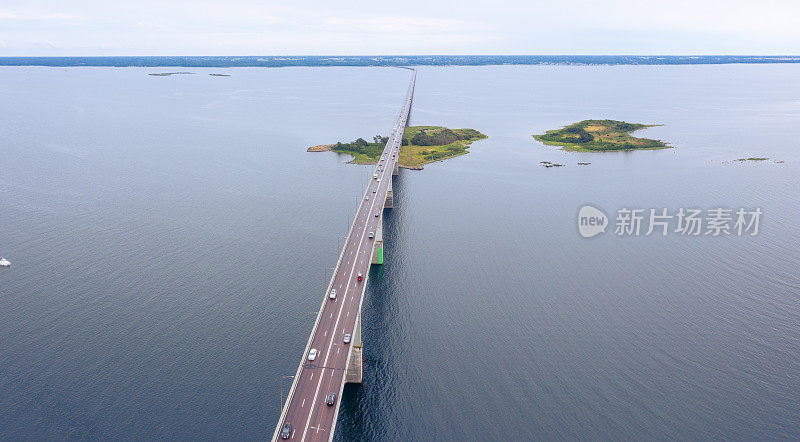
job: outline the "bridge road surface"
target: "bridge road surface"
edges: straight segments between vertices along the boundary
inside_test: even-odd
[[[398,160],[402,138],[412,101],[416,75],[414,71],[404,102],[375,171],[379,179],[370,178],[368,187],[361,201],[324,299],[322,307],[313,329],[272,439],[279,440],[282,427],[287,422],[293,426],[290,440],[311,441],[332,440],[343,389],[346,369],[349,361],[351,344],[343,344],[344,334],[350,334],[355,339],[354,333],[370,266],[374,243],[368,236],[370,232],[375,232],[378,227],[395,164]],[[329,392],[336,392],[336,403],[332,406],[326,405],[325,400]],[[308,353],[313,347],[318,353],[315,361],[308,361]],[[333,288],[338,293],[335,300],[329,300],[329,292]],[[359,273],[363,275],[363,281],[356,280]]]

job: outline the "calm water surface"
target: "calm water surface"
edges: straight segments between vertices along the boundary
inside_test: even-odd
[[[800,65],[725,65],[721,66],[509,67],[421,68],[411,123],[476,128],[490,137],[473,145],[470,154],[395,177],[395,208],[385,214],[386,264],[373,269],[364,305],[365,383],[346,387],[335,440],[650,439],[800,439],[800,143]],[[294,374],[306,337],[306,323],[320,304],[324,282],[371,170],[345,164],[347,156],[305,152],[307,146],[388,133],[408,83],[409,71],[379,68],[191,69],[196,75],[147,76],[159,68],[0,68],[0,254],[12,260],[12,268],[0,269],[0,438],[9,440],[74,439],[258,439],[271,435],[280,411],[280,376]],[[576,226],[577,210],[587,202],[613,215],[620,208],[761,208],[764,214],[756,237],[658,236],[580,238]],[[607,118],[664,125],[640,133],[669,142],[675,149],[622,153],[568,153],[536,143],[530,135],[586,118]],[[766,156],[785,163],[729,163],[733,158]],[[543,169],[539,161],[563,162],[564,168]]]

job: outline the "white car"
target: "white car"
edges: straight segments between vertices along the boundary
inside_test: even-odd
[[[374,232],[369,232],[368,238],[369,237],[371,239],[375,238],[374,237]]]
[[[344,344],[346,344],[350,343],[351,339],[351,335],[349,334],[345,334],[343,340]]]
[[[308,360],[311,361],[315,360],[315,359],[317,355],[317,350],[315,349],[311,349],[308,355]]]
[[[367,195],[366,198],[366,200],[369,200],[369,195]]]
[[[335,300],[336,296],[336,290],[334,289],[333,288],[330,292],[329,297],[331,300]]]

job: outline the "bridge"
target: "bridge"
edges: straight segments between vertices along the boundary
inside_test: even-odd
[[[401,108],[382,154],[360,203],[327,289],[300,363],[295,375],[273,436],[273,441],[284,439],[282,432],[286,424],[290,424],[289,439],[303,441],[332,440],[334,433],[341,398],[345,383],[362,383],[361,307],[371,264],[383,264],[383,210],[393,207],[392,177],[398,174],[398,161],[402,138],[412,104],[416,76],[414,72]],[[330,406],[327,399],[331,392],[335,395],[334,403]],[[345,342],[345,335],[349,335],[349,342]]]

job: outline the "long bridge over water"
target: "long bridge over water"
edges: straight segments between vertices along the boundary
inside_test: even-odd
[[[362,383],[362,371],[361,307],[371,264],[383,264],[383,240],[382,229],[384,209],[393,207],[392,177],[398,174],[399,151],[412,104],[416,75],[414,70],[408,90],[386,145],[361,201],[328,286],[315,322],[273,435],[273,441],[287,439],[305,441],[333,440],[340,402],[345,383]],[[329,405],[327,399],[331,393],[335,394],[334,404]],[[345,335],[349,335],[350,343],[345,342]]]

